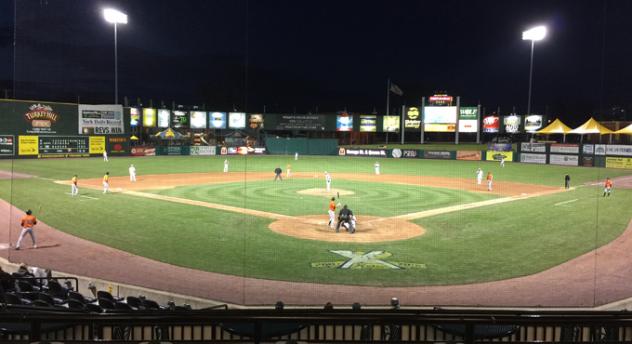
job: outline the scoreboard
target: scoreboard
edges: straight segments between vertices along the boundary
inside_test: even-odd
[[[75,136],[39,136],[39,154],[77,154],[89,156],[89,137]]]

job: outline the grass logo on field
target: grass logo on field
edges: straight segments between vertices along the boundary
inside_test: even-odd
[[[389,252],[380,250],[367,252],[357,251],[356,252],[345,250],[330,250],[330,252],[346,258],[345,260],[326,262],[315,262],[311,263],[311,267],[316,268],[327,268],[350,269],[424,269],[427,265],[418,263],[399,262],[387,260],[385,260],[393,255]]]

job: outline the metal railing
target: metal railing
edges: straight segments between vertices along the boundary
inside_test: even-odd
[[[106,342],[138,343],[152,341],[175,342],[242,343],[246,342],[263,343],[267,342],[344,343],[393,342],[426,343],[481,343],[496,342],[531,343],[632,343],[632,312],[545,311],[531,312],[484,310],[334,310],[325,311],[319,309],[251,310],[153,311],[95,314],[58,310],[47,310],[21,306],[6,306],[0,313],[0,343],[24,343],[38,341],[56,341],[65,343]]]

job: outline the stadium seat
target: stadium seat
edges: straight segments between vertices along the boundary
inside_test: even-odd
[[[38,307],[45,307],[49,308],[53,306],[53,305],[48,303],[48,302],[41,300],[38,299],[38,300],[33,301],[32,305]]]
[[[112,301],[113,303],[117,301],[121,301],[124,299],[122,298],[114,298],[109,292],[105,291],[97,291],[97,299],[106,299]]]
[[[103,309],[98,305],[91,303],[86,303],[85,306],[87,311],[95,313],[102,313],[103,311]]]
[[[97,300],[87,299],[81,294],[77,292],[71,291],[69,291],[67,295],[67,299],[69,299],[77,301],[85,304],[94,302]]]
[[[64,299],[67,297],[67,293],[68,291],[63,287],[55,280],[50,280],[48,283],[48,289],[47,293],[55,298]]]
[[[132,311],[134,310],[131,306],[126,303],[122,302],[116,302],[115,305],[115,309],[121,311]]]
[[[138,309],[143,309],[142,302],[140,298],[132,296],[128,296],[126,299],[127,304],[132,307]]]
[[[142,300],[142,305],[145,309],[150,310],[159,310],[161,309],[160,305],[156,302],[152,300],[150,300],[144,299],[146,300]]]
[[[105,298],[99,298],[98,300],[98,304],[102,309],[107,310],[112,310],[116,309],[116,307],[115,302]]]
[[[38,294],[38,299],[46,302],[52,305],[61,305],[66,303],[66,301],[58,298],[53,297],[50,295],[46,293],[41,292],[39,293]]]
[[[17,287],[19,291],[23,293],[28,292],[32,292],[37,290],[34,289],[36,289],[32,284],[25,280],[17,280]]]
[[[10,293],[2,293],[3,301],[6,304],[19,305],[23,304],[22,299],[18,296],[14,294]]]
[[[85,311],[86,309],[86,307],[84,303],[71,299],[70,298],[67,302],[68,308],[71,309],[76,310],[80,310]]]

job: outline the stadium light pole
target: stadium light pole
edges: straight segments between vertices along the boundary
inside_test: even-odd
[[[531,40],[530,66],[529,79],[528,99],[527,110],[527,116],[531,115],[531,108],[532,86],[533,72],[534,52],[535,42],[543,40],[547,34],[547,30],[546,26],[537,26],[522,32],[522,40]]]
[[[114,24],[114,64],[115,68],[114,77],[115,88],[114,93],[114,104],[118,104],[118,64],[117,41],[117,28],[118,24],[128,24],[128,18],[126,14],[115,9],[108,8],[103,10],[103,16],[105,20],[109,23]]]

